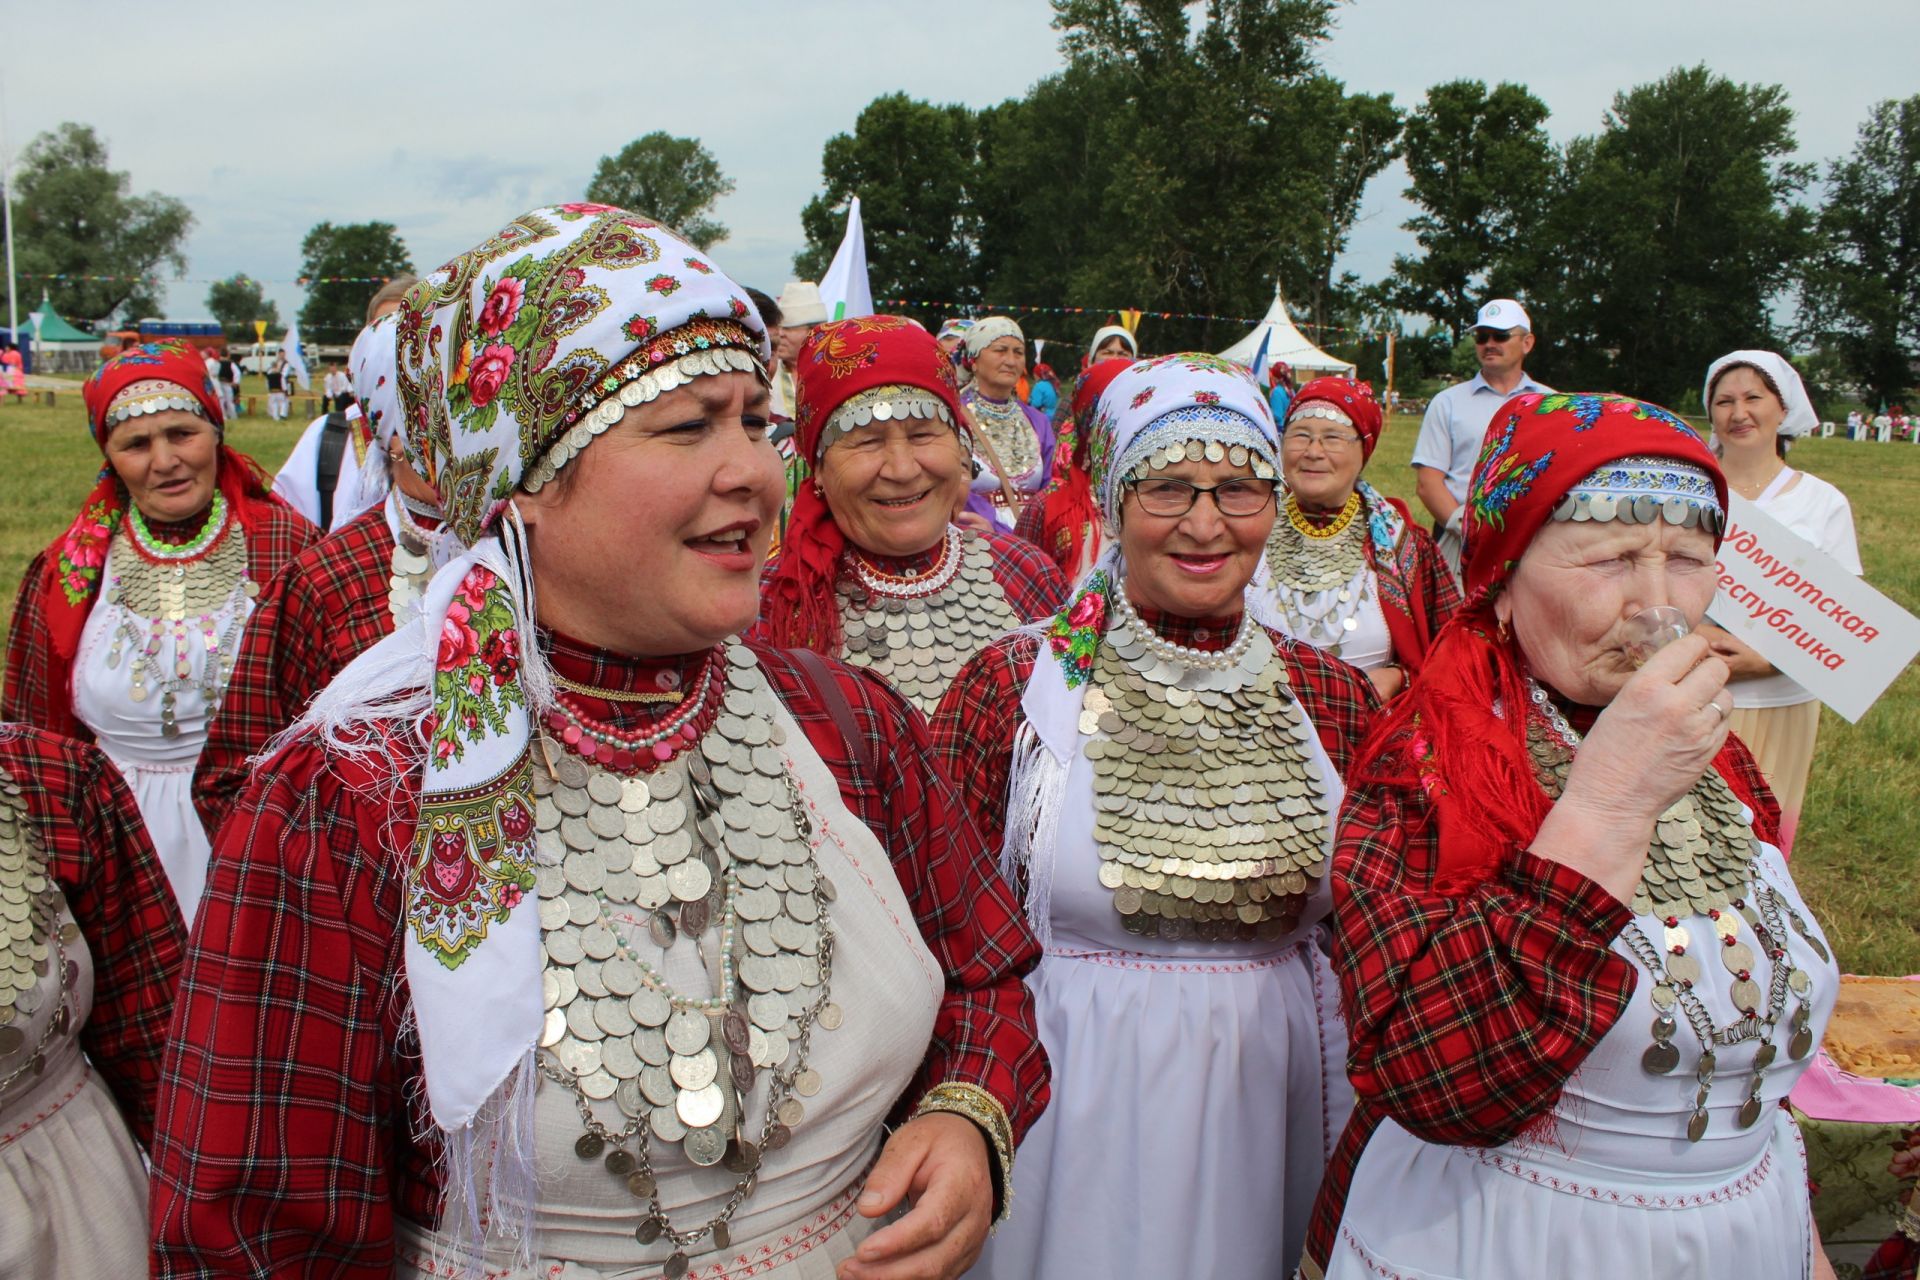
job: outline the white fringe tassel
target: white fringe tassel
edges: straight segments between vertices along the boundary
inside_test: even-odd
[[[1051,944],[1050,901],[1055,865],[1057,831],[1064,797],[1067,770],[1023,718],[1014,745],[1003,843],[999,866],[1002,877],[1018,892],[1024,871],[1026,915],[1031,929],[1043,950]]]

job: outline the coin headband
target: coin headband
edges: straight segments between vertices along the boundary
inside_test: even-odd
[[[1336,406],[1325,401],[1313,400],[1303,404],[1287,417],[1287,424],[1310,418],[1322,418],[1340,425],[1353,426],[1354,422],[1351,416]]]
[[[644,405],[701,377],[733,372],[751,373],[766,383],[766,368],[751,350],[736,346],[718,347],[710,344],[630,377],[596,405],[580,414],[570,428],[560,434],[522,481],[523,491],[536,493],[596,437],[620,421],[629,408]],[[638,353],[597,384],[603,386],[645,358],[644,353]]]
[[[137,383],[128,388],[110,404],[104,416],[106,428],[110,430],[121,423],[137,417],[172,411],[188,412],[205,420],[208,415],[197,397],[174,383],[157,380]]]
[[[1121,486],[1143,469],[1156,469],[1177,460],[1175,450],[1184,458],[1189,443],[1244,447],[1256,478],[1275,479],[1278,473],[1272,437],[1247,416],[1217,405],[1187,405],[1161,416],[1137,432],[1122,451],[1107,474],[1116,480],[1102,496],[1102,506],[1116,518]]]
[[[884,422],[911,418],[936,419],[954,429],[966,444],[966,432],[954,422],[951,412],[941,398],[925,388],[903,384],[890,384],[864,390],[850,397],[835,409],[822,430],[819,447],[820,453],[854,430],[875,421]]]
[[[1705,469],[1667,457],[1631,456],[1607,463],[1573,486],[1556,506],[1550,518],[1557,521],[1594,522],[1618,521],[1629,524],[1645,524],[1660,520],[1679,527],[1698,528],[1718,538],[1726,521],[1712,477]]]

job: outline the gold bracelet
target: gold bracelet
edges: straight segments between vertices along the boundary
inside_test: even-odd
[[[684,700],[685,692],[645,691],[622,691],[593,686],[571,681],[554,672],[552,678],[557,686],[573,693],[614,703],[647,704],[678,704]]]
[[[981,1129],[998,1166],[996,1225],[1005,1219],[1012,1197],[1012,1173],[1014,1146],[1011,1124],[1004,1106],[990,1092],[975,1083],[945,1082],[929,1090],[915,1107],[912,1114],[914,1118],[931,1113],[950,1113],[968,1119]]]

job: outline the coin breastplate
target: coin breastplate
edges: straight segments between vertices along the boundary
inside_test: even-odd
[[[197,686],[207,704],[207,720],[216,712],[229,680],[241,630],[250,612],[248,605],[259,589],[249,578],[244,534],[236,522],[201,559],[158,565],[138,555],[126,530],[116,534],[108,559],[108,580],[102,594],[103,603],[116,609],[106,662],[109,669],[129,668],[131,701],[142,704],[158,693],[162,734],[169,738],[178,737],[177,706],[179,694]],[[195,681],[191,648],[196,635],[206,654],[200,677]]]
[[[21,785],[6,768],[0,766],[0,1102],[32,1086],[86,1013],[87,992],[80,990],[81,969],[76,954],[85,955],[76,924],[64,916],[65,897],[48,872],[39,832],[27,809]]]
[[[835,891],[814,863],[808,826],[783,759],[773,693],[749,652],[729,648],[724,709],[696,747],[644,775],[621,777],[543,742],[552,771],[536,766],[537,884],[545,961],[542,1069],[578,1089],[583,1115],[593,1119],[579,1154],[596,1158],[607,1145],[606,1165],[646,1201],[654,1194],[649,1142],[677,1143],[694,1164],[752,1168],[761,1147],[784,1145],[822,1082],[806,1062],[811,1034],[840,1025],[840,1011],[830,1000],[833,931],[825,910]],[[745,1103],[761,1071],[770,1073],[767,1114],[749,1117]],[[627,1139],[638,1139],[638,1156],[626,1152]]]
[[[962,666],[990,641],[1021,623],[994,577],[990,543],[950,527],[943,560],[919,580],[877,576],[855,561],[836,589],[843,630],[843,660],[881,675],[923,712],[931,715]]]
[[[986,435],[1008,473],[1003,478],[1017,485],[1030,477],[1042,466],[1039,435],[1016,399],[999,404],[975,393],[968,396],[967,402],[981,429]],[[990,460],[983,457],[979,460],[988,471],[993,470]]]
[[[1264,631],[1258,630],[1238,661],[1224,670],[1193,667],[1160,656],[1124,617],[1115,621],[1099,646],[1079,725],[1094,779],[1094,840],[1101,862],[1099,877],[1129,933],[1170,939],[1277,940],[1293,928],[1325,867],[1330,803],[1325,780],[1311,755],[1312,727],[1291,691],[1285,664]]]

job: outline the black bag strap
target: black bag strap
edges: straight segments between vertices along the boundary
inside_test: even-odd
[[[785,651],[806,674],[824,708],[847,743],[849,750],[869,781],[877,782],[879,776],[872,743],[860,729],[850,704],[841,689],[831,668],[822,656],[810,649],[796,648]]]
[[[319,528],[323,534],[330,529],[334,503],[349,426],[344,413],[336,412],[327,415],[320,442],[316,468],[316,479],[320,508]]]

